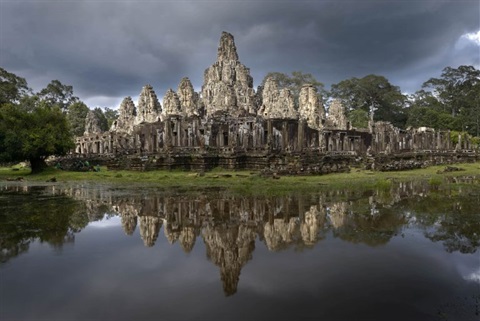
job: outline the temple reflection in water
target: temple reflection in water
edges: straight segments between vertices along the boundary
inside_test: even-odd
[[[243,197],[222,192],[206,194],[156,194],[154,190],[133,194],[108,188],[88,188],[78,185],[44,187],[46,193],[67,196],[84,204],[82,210],[87,223],[104,219],[105,215],[120,216],[123,229],[126,235],[132,236],[137,228],[145,246],[152,247],[158,240],[163,226],[164,238],[171,244],[178,243],[185,253],[192,252],[199,237],[205,244],[207,258],[219,268],[225,294],[230,295],[236,292],[242,268],[251,258],[257,242],[262,242],[271,251],[278,251],[289,248],[300,250],[312,247],[329,234],[346,241],[374,246],[385,244],[393,237],[412,224],[426,227],[437,225],[437,230],[425,232],[427,237],[435,241],[443,241],[447,251],[475,252],[479,245],[480,239],[474,231],[480,227],[478,223],[466,222],[455,229],[448,230],[448,225],[442,226],[441,222],[451,218],[438,216],[432,217],[426,207],[436,206],[429,195],[432,186],[427,183],[393,183],[390,188],[367,191],[330,191],[305,195]],[[437,205],[467,214],[475,212],[477,206],[459,202],[457,192],[453,196],[444,191],[441,202],[434,199]],[[3,188],[11,190],[28,191],[28,187],[18,185]],[[67,235],[71,235],[71,227],[66,227]]]

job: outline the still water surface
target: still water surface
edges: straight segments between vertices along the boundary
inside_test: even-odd
[[[41,186],[1,182],[0,187],[0,320],[373,320],[478,320],[480,307],[480,197],[477,186],[440,190],[425,183],[398,183],[387,189],[366,191],[332,191],[305,195],[271,196],[239,196],[220,191],[190,194],[157,192],[154,188],[138,187],[123,188],[94,184],[45,184]]]

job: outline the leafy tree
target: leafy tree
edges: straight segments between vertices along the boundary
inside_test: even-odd
[[[38,106],[31,111],[26,111],[12,104],[6,104],[0,110],[0,161],[18,161],[29,160],[31,165],[32,173],[40,172],[46,165],[44,160],[51,155],[65,155],[74,145],[69,125],[65,116],[56,105],[52,107],[41,101]]]
[[[432,96],[437,99],[442,112],[450,114],[451,118],[455,119],[454,125],[457,127],[447,127],[444,129],[452,129],[466,131],[473,135],[480,136],[480,71],[471,66],[462,65],[457,68],[447,67],[443,69],[440,78],[431,78],[423,84],[423,90],[430,90]],[[434,107],[430,104],[429,107]]]
[[[55,105],[59,107],[63,112],[67,111],[69,106],[74,103],[79,101],[78,97],[73,95],[73,88],[74,87],[62,84],[59,80],[52,80],[48,85],[37,94],[41,99],[46,101],[50,105]]]
[[[354,77],[350,79],[341,81],[337,84],[332,85],[330,94],[332,98],[340,99],[349,112],[360,109],[369,114],[374,110],[374,121],[388,121],[397,127],[403,128],[406,124],[407,116],[405,108],[406,104],[406,96],[401,93],[400,88],[391,84],[385,77],[376,75],[368,75],[360,79]]]
[[[277,82],[279,89],[287,88],[291,91],[294,97],[296,103],[298,106],[298,99],[301,89],[304,84],[310,84],[316,87],[319,95],[320,100],[323,102],[323,97],[326,97],[327,93],[324,88],[324,84],[318,81],[312,74],[308,73],[303,73],[300,71],[293,71],[291,76],[287,74],[278,72],[270,72],[265,76],[263,80],[260,88],[264,88],[263,87],[267,79],[271,77]]]
[[[351,111],[348,115],[348,119],[353,127],[360,128],[367,128],[368,126],[369,117],[368,112],[362,109],[358,109]]]
[[[446,67],[443,70],[440,78],[431,78],[422,85],[423,88],[430,88],[442,104],[443,108],[451,113],[454,118],[460,111],[463,106],[471,104],[473,99],[480,94],[478,91],[478,85],[480,81],[480,70],[476,70],[473,66],[467,66],[463,65],[456,68]]]
[[[408,102],[409,106],[407,110],[408,116],[407,122],[407,126],[418,127],[424,126],[439,129],[443,127],[440,123],[440,114],[443,114],[445,116],[449,116],[449,114],[444,112],[442,105],[438,99],[430,92],[423,90],[421,90],[408,97]]]
[[[40,172],[45,165],[45,158],[51,155],[61,155],[66,153],[74,147],[73,139],[66,116],[61,110],[62,106],[48,94],[54,86],[65,89],[71,93],[71,86],[62,87],[60,81],[53,81],[43,92],[43,97],[28,95],[30,90],[25,79],[19,77],[0,68],[0,89],[3,89],[0,93],[1,100],[0,109],[0,161],[20,161],[29,160],[33,173]],[[63,97],[67,99],[78,99],[67,92]]]
[[[79,101],[72,104],[68,107],[67,119],[72,129],[73,135],[78,136],[83,136],[85,129],[85,119],[89,111],[89,109],[84,103]]]
[[[112,125],[115,120],[118,119],[119,114],[117,110],[106,107],[104,111],[104,114],[107,120],[108,124],[108,129],[111,128]]]
[[[108,131],[109,127],[108,126],[108,121],[103,111],[100,107],[96,107],[93,111],[96,116],[97,116],[98,120],[99,120],[100,128],[103,131]]]
[[[3,104],[10,103],[16,103],[31,92],[31,89],[29,88],[25,79],[7,71],[0,67],[0,108]]]

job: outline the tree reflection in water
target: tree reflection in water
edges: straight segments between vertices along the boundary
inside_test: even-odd
[[[0,237],[2,263],[28,250],[29,244],[34,240],[46,242],[60,251],[63,244],[75,241],[75,234],[92,222],[114,215],[120,216],[125,235],[133,235],[137,225],[145,246],[154,246],[162,229],[169,244],[178,242],[185,253],[192,251],[199,236],[203,239],[209,260],[219,267],[225,295],[230,295],[236,292],[242,267],[251,259],[258,238],[271,251],[279,251],[292,247],[297,250],[312,248],[329,233],[345,241],[373,246],[383,245],[407,228],[414,227],[423,229],[425,236],[435,242],[442,242],[447,252],[475,253],[480,245],[480,229],[479,194],[463,188],[440,190],[433,188],[427,183],[393,183],[390,188],[370,191],[337,191],[319,192],[308,195],[290,195],[285,197],[247,196],[237,196],[226,193],[184,195],[156,194],[152,192],[137,194],[127,191],[120,192],[111,188],[87,188],[80,186],[49,185],[41,187],[13,185],[7,185],[1,188]]]

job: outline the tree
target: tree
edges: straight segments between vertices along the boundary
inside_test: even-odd
[[[58,106],[63,112],[66,112],[71,104],[79,101],[78,97],[73,95],[73,88],[74,87],[62,84],[59,80],[52,80],[48,85],[37,94],[41,99],[45,101],[49,104]]]
[[[368,112],[362,109],[356,109],[348,113],[348,119],[353,127],[360,128],[367,128],[368,126],[369,117]]]
[[[298,99],[301,89],[304,84],[310,84],[316,87],[319,95],[320,101],[324,102],[323,96],[325,98],[327,92],[324,89],[324,84],[316,80],[312,74],[308,73],[303,73],[300,71],[293,71],[291,76],[287,74],[278,72],[269,72],[264,78],[260,87],[262,89],[267,79],[271,77],[276,81],[279,89],[287,88],[291,91],[294,97],[296,103],[298,106]]]
[[[112,108],[105,107],[104,115],[106,118],[108,123],[108,127],[107,131],[111,127],[114,121],[117,120],[119,115],[118,110],[110,109]]]
[[[422,108],[430,110],[425,118],[426,123],[432,117],[439,120],[431,126],[440,129],[448,129],[460,131],[466,131],[472,135],[480,136],[480,71],[471,66],[460,66],[457,68],[447,67],[443,69],[440,78],[431,78],[422,85],[422,90],[416,93],[412,100],[412,111],[410,111],[409,123],[413,123],[418,113],[417,109]]]
[[[61,155],[65,154],[74,147],[70,126],[64,113],[60,110],[61,106],[55,102],[44,98],[49,95],[41,97],[28,95],[29,91],[26,80],[2,69],[0,71],[2,81],[0,85],[2,90],[1,94],[0,115],[0,161],[20,161],[29,160],[33,173],[40,172],[45,165],[45,158],[51,155]],[[48,90],[41,90],[45,94],[53,88],[49,85]],[[59,81],[52,81],[51,85],[59,85]]]
[[[402,128],[405,127],[407,116],[405,108],[406,104],[406,96],[401,93],[400,88],[391,84],[385,77],[376,75],[368,75],[360,79],[355,77],[340,82],[331,86],[330,94],[332,98],[340,99],[346,108],[348,113],[360,109],[368,113],[374,112],[374,121],[390,121],[394,126]]]
[[[108,131],[109,127],[108,126],[108,121],[104,114],[103,110],[99,107],[96,107],[93,111],[99,121],[100,129],[103,131]]]
[[[46,166],[45,159],[51,155],[64,155],[74,147],[71,131],[65,115],[55,106],[51,107],[44,102],[40,102],[38,106],[31,111],[27,111],[12,104],[6,104],[0,110],[0,161],[18,161],[29,160],[31,165],[32,173],[38,173]]]
[[[440,78],[431,78],[421,86],[426,89],[430,89],[443,105],[444,109],[450,112],[454,118],[465,105],[470,105],[476,96],[480,94],[477,89],[480,81],[480,70],[476,70],[473,66],[462,65],[457,68],[446,67],[443,70]]]
[[[461,126],[457,118],[453,117],[450,113],[445,111],[442,103],[430,91],[421,90],[409,96],[409,106],[407,110],[408,115],[407,126],[418,127],[426,126],[436,129],[445,129],[460,130]]]
[[[25,79],[7,71],[0,67],[0,107],[5,104],[10,103],[18,103],[20,100],[31,92],[31,89],[29,88]]]
[[[68,107],[67,119],[72,129],[73,136],[83,136],[85,129],[85,119],[89,111],[89,109],[84,103],[79,101],[72,104]]]

